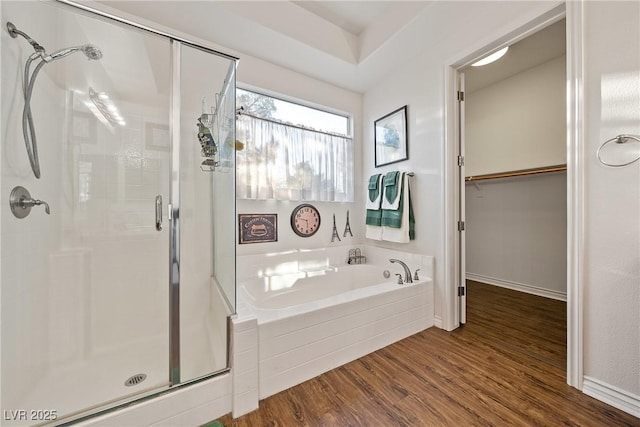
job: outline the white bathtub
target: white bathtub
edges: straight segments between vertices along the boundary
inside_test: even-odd
[[[433,284],[431,278],[425,276],[413,284],[396,284],[399,265],[346,265],[307,271],[299,271],[244,280],[238,288],[239,315],[253,315],[257,319],[258,383],[259,399],[265,398],[432,326],[433,322]],[[431,265],[421,266],[421,272],[432,273],[432,257],[425,257]],[[384,270],[392,271],[392,278],[386,279],[383,275]]]
[[[370,265],[348,265],[339,267],[332,267],[316,270],[257,278],[246,281],[240,287],[247,302],[256,309],[286,309],[311,303],[317,308],[319,302],[328,298],[337,298],[343,301],[350,298],[357,298],[366,293],[363,288],[384,283],[391,283],[391,279],[384,278],[382,267]],[[338,301],[334,300],[326,302],[330,304]]]

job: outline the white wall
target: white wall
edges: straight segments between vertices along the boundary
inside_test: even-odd
[[[640,309],[639,267],[640,253],[638,163],[624,169],[608,169],[596,163],[594,153],[601,142],[620,133],[639,133],[638,71],[640,67],[638,39],[640,40],[637,3],[585,2],[584,42],[585,110],[586,138],[584,152],[586,165],[584,203],[584,274],[580,284],[584,289],[584,376],[594,380],[585,384],[603,385],[605,390],[625,397],[638,412],[640,390]],[[444,84],[443,65],[454,58],[464,57],[550,10],[556,4],[544,2],[436,2],[429,6],[405,31],[410,32],[415,44],[405,47],[416,52],[415,61],[405,64],[365,94],[363,102],[363,141],[371,140],[371,130],[365,125],[400,105],[409,104],[410,160],[393,166],[414,170],[417,174],[414,179],[417,240],[406,246],[412,252],[436,254],[436,317],[442,313],[444,240],[443,191],[445,132],[443,126],[444,112]],[[363,177],[374,171],[372,148],[363,144]]]
[[[240,55],[240,64],[238,68],[238,86],[264,90],[296,99],[346,113],[352,116],[354,127],[353,131],[355,160],[355,195],[353,203],[311,202],[319,209],[321,216],[321,225],[319,230],[313,237],[305,238],[297,236],[292,230],[290,224],[290,216],[293,209],[302,202],[237,200],[237,213],[251,214],[270,213],[278,213],[278,242],[245,244],[238,245],[237,251],[238,255],[287,251],[291,249],[303,249],[342,245],[349,245],[361,243],[364,235],[364,214],[361,208],[362,186],[358,178],[361,174],[361,131],[362,127],[361,110],[362,96],[358,94],[246,55]],[[335,212],[338,233],[342,241],[331,242],[332,230],[332,217]],[[347,210],[350,210],[349,219],[353,237],[349,236],[343,238]]]
[[[567,278],[567,248],[566,237],[567,207],[566,172],[555,173],[466,183],[466,278],[557,299],[566,300]]]
[[[0,158],[2,162],[1,192],[3,203],[2,212],[2,317],[2,408],[14,408],[47,370],[51,347],[56,345],[49,332],[51,306],[49,301],[52,296],[49,278],[52,272],[49,253],[55,251],[60,235],[59,229],[47,225],[62,222],[62,213],[57,209],[52,209],[50,217],[46,215],[42,206],[33,208],[30,216],[21,220],[11,214],[8,203],[10,192],[14,186],[21,185],[27,188],[33,197],[51,202],[61,175],[61,170],[50,170],[48,165],[61,162],[61,157],[55,148],[40,141],[39,150],[41,170],[50,179],[35,181],[27,159],[21,125],[23,100],[19,88],[21,64],[31,46],[16,42],[5,30],[0,33],[2,56],[2,145]],[[42,71],[34,92],[32,114],[36,119],[38,134],[42,140],[48,138],[41,136],[44,129],[49,138],[59,140],[62,136],[64,94],[53,82],[49,73]],[[43,13],[33,16],[34,9],[29,5],[23,10],[10,10],[7,4],[2,3],[3,23],[9,20],[19,22],[29,20],[38,27],[42,36],[56,40],[55,15]],[[77,355],[77,348],[67,349],[67,354]],[[41,268],[33,268],[33,263],[37,261]]]
[[[585,20],[582,32],[584,39],[585,114],[586,138],[584,152],[586,167],[584,197],[584,257],[581,261],[585,272],[581,282],[584,292],[584,375],[614,394],[623,395],[638,413],[640,392],[640,287],[640,244],[639,163],[623,169],[609,169],[598,164],[594,154],[601,142],[620,133],[640,133],[639,92],[638,86],[640,26],[638,20],[640,6],[633,2],[584,2]],[[393,166],[414,170],[416,227],[417,240],[406,246],[411,252],[435,254],[436,258],[436,316],[441,315],[443,295],[444,222],[443,165],[445,143],[444,114],[444,82],[443,65],[468,55],[552,9],[558,3],[544,2],[434,2],[406,30],[416,43],[405,47],[416,52],[415,61],[404,64],[365,95],[363,101],[363,141],[371,141],[372,133],[366,124],[404,104],[409,104],[410,160]],[[372,147],[363,144],[363,177],[374,171]]]
[[[406,245],[398,245],[409,251],[436,256],[435,295],[435,311],[437,319],[443,314],[444,270],[444,163],[445,114],[443,89],[445,85],[444,66],[453,58],[469,51],[470,45],[479,48],[503,35],[506,29],[514,29],[558,5],[553,2],[433,2],[403,31],[410,33],[412,43],[404,48],[415,51],[415,60],[401,64],[396,71],[378,83],[375,88],[365,93],[363,103],[363,178],[375,172],[397,169],[413,170],[416,174],[412,182],[414,208],[416,219],[416,240]],[[374,162],[372,126],[374,120],[408,103],[409,151],[409,160],[386,167],[374,169]],[[387,247],[397,247],[387,243],[373,243]]]
[[[557,165],[566,163],[566,88],[565,55],[524,71],[492,85],[465,95],[465,167],[467,176],[475,176],[485,174]]]
[[[629,404],[635,404],[635,414],[640,415],[640,161],[623,168],[608,168],[598,162],[594,153],[602,142],[621,133],[640,135],[640,4],[636,2],[585,2],[583,6],[584,18],[584,51],[585,119],[584,162],[585,172],[584,205],[584,276],[582,281],[584,300],[584,363],[585,391],[602,398],[602,390],[614,395],[627,394]],[[635,150],[630,147],[625,158],[640,154],[637,143]],[[617,146],[618,151],[627,147]]]

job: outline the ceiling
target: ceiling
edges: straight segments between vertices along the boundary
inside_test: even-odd
[[[358,36],[375,23],[378,18],[383,15],[385,11],[392,7],[395,2],[383,1],[373,1],[369,2],[361,1],[292,1],[297,5],[354,35]]]
[[[286,0],[268,1],[196,1],[190,0],[142,1],[104,0],[99,2],[107,6],[157,23],[183,34],[208,41],[228,53],[241,57],[249,55],[356,92],[364,93],[392,71],[394,64],[407,62],[413,58],[413,52],[404,48],[412,31],[404,31],[417,17],[427,15],[432,1],[293,1]],[[467,70],[467,91],[475,90],[564,54],[564,25],[562,21],[513,45],[508,53],[496,63]]]
[[[196,1],[189,0],[141,1],[103,0],[98,2],[109,8],[154,22],[183,34],[207,41],[220,47],[222,51],[242,57],[248,55],[303,73],[356,92],[364,92],[388,72],[399,61],[410,59],[412,54],[408,49],[398,49],[404,45],[394,38],[433,2],[429,1]],[[393,61],[388,60],[390,51],[395,56]]]
[[[521,72],[559,57],[565,55],[566,49],[565,20],[563,19],[551,25],[510,46],[508,52],[501,58],[493,63],[478,67],[469,66],[464,70],[465,76],[465,91],[471,93]]]

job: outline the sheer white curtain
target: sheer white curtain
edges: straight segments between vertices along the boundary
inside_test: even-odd
[[[318,132],[268,120],[242,115],[237,122],[237,139],[245,144],[243,150],[237,152],[237,198],[244,199],[306,200],[311,201],[353,201],[353,143],[350,137]]]

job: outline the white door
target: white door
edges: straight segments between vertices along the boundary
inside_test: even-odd
[[[458,105],[458,156],[457,160],[458,170],[459,199],[458,204],[458,245],[459,255],[458,285],[459,315],[460,324],[466,324],[466,261],[465,226],[465,168],[464,164],[465,146],[465,112],[464,108],[465,84],[465,78],[464,73],[458,73],[458,89],[457,93]]]

